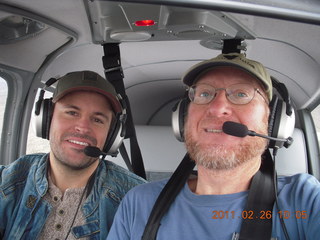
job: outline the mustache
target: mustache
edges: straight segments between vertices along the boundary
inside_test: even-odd
[[[212,118],[206,118],[201,120],[200,122],[200,126],[206,126],[210,125],[209,126],[213,124],[222,126],[226,121],[232,121],[232,120],[225,118],[218,118],[214,117]]]
[[[65,138],[73,137],[82,139],[87,140],[95,146],[97,145],[97,141],[96,138],[93,137],[89,135],[77,133],[65,133],[62,135],[62,139],[67,139]]]

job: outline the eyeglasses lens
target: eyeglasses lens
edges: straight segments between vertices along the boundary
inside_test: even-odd
[[[189,96],[190,100],[196,104],[206,104],[212,101],[215,97],[217,93],[217,91],[224,90],[225,90],[227,99],[228,99],[231,103],[240,105],[249,103],[253,98],[255,94],[256,90],[253,86],[246,84],[238,84],[230,85],[229,87],[225,88],[215,88],[209,85],[203,84],[198,84],[200,85],[195,85],[190,88],[189,91]]]

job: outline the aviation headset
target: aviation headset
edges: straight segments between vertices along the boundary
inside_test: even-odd
[[[270,111],[269,119],[268,124],[268,135],[275,138],[282,139],[290,139],[294,129],[295,121],[295,117],[294,110],[291,104],[291,100],[286,86],[275,79],[271,77],[272,85],[277,91],[281,97],[281,100],[275,93],[273,96],[271,101],[269,105]],[[188,96],[184,96],[182,99],[177,102],[173,108],[172,117],[172,126],[174,134],[177,139],[182,142],[184,141],[184,128],[185,118],[187,114],[188,106],[190,102]],[[289,147],[293,140],[287,142],[270,140],[268,148],[281,148],[282,146]]]
[[[45,84],[45,86],[40,92],[38,100],[35,106],[35,127],[37,136],[49,140],[49,136],[50,128],[52,117],[54,107],[53,98],[44,99],[45,89],[61,79],[62,78],[50,78]],[[121,112],[115,114],[115,119],[113,119],[109,129],[109,132],[106,141],[102,150],[105,153],[112,155],[116,154],[118,149],[122,143],[125,135],[125,130],[126,110],[125,105],[120,94],[117,94],[116,99],[120,104],[121,108]],[[98,74],[84,70],[83,74],[92,74],[96,75]],[[71,74],[78,72],[68,73]]]

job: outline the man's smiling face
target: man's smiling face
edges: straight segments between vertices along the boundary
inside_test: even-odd
[[[85,169],[94,163],[97,159],[86,156],[82,150],[87,146],[95,146],[102,150],[105,143],[113,116],[112,109],[106,97],[96,92],[82,91],[79,91],[70,93],[55,103],[53,115],[50,130],[50,135],[51,159],[53,156],[55,164],[61,164],[75,170],[78,169]]]
[[[267,134],[269,108],[264,96],[256,93],[253,98],[249,103],[242,105],[238,105],[231,102],[227,98],[225,90],[220,90],[212,100],[206,104],[200,105],[190,102],[185,127],[185,133],[186,145],[191,157],[195,160],[198,165],[202,165],[210,169],[231,169],[238,166],[242,163],[254,159],[260,159],[263,152],[266,146],[267,141],[261,138],[254,138],[250,137],[240,138],[231,136],[226,134],[221,131],[223,123],[227,121],[239,122],[248,126],[248,128],[262,134]],[[252,86],[256,89],[263,89],[258,81],[250,75],[238,69],[230,67],[219,67],[208,72],[199,79],[196,84],[206,84],[216,88],[226,88],[234,84],[247,84]]]

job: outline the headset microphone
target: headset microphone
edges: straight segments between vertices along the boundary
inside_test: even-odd
[[[87,156],[97,158],[102,155],[106,155],[108,154],[102,151],[97,147],[92,146],[88,146],[84,148],[84,152],[86,156],[87,154]]]
[[[251,136],[256,136],[268,139],[270,140],[284,142],[284,146],[287,148],[292,144],[293,140],[291,137],[286,138],[288,139],[271,137],[269,136],[260,134],[255,132],[251,130],[248,130],[247,126],[244,125],[239,123],[228,121],[227,121],[223,124],[222,129],[222,131],[227,134],[230,135],[238,137],[244,137],[248,135]]]
[[[224,123],[222,127],[222,131],[227,134],[230,135],[238,137],[244,137],[248,135],[248,128],[244,125],[239,123],[228,121]]]

